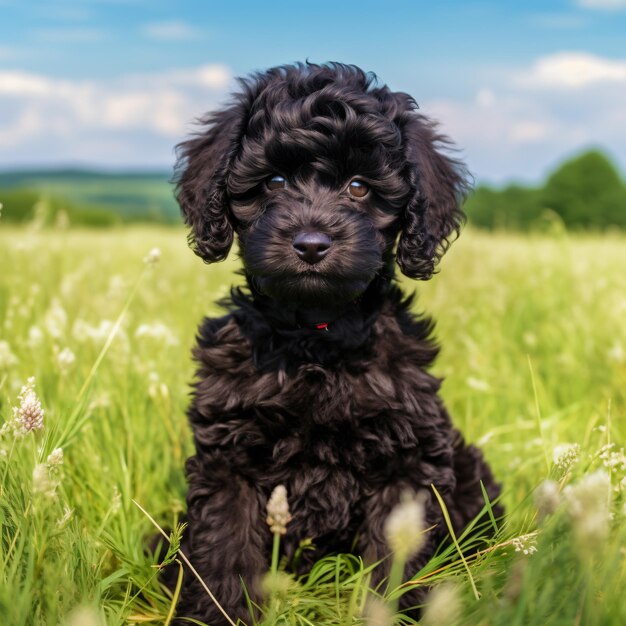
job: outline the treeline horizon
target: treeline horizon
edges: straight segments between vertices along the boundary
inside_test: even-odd
[[[173,193],[170,174],[166,172],[110,172],[63,168],[56,170],[43,170],[0,172],[0,186],[1,222],[14,223],[34,221],[43,226],[70,225],[104,227],[138,222],[172,224],[182,223]],[[602,149],[592,149],[564,159],[539,185],[511,183],[501,186],[479,183],[463,204],[470,225],[479,229],[524,231],[545,229],[546,225],[557,222],[572,230],[589,230],[626,229],[626,185],[616,165]]]
[[[626,185],[616,165],[602,149],[592,149],[567,158],[546,176],[544,183],[536,186],[513,183],[501,187],[479,184],[465,202],[464,208],[468,216],[468,223],[476,227],[491,230],[508,230],[523,231],[541,229],[548,223],[561,222],[566,228],[574,230],[605,230],[613,228],[626,229]]]

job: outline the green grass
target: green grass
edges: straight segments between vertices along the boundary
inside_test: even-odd
[[[44,430],[16,440],[7,432],[0,442],[0,625],[165,623],[173,601],[158,585],[156,564],[143,550],[155,529],[133,499],[163,526],[173,527],[184,505],[183,462],[192,449],[184,414],[193,372],[190,351],[201,316],[220,314],[215,303],[238,278],[236,257],[207,268],[187,249],[183,230],[147,226],[106,230],[37,230],[0,225],[0,422],[10,420],[21,387],[31,375],[45,412]],[[441,392],[455,421],[469,440],[479,443],[505,488],[506,521],[492,545],[477,557],[467,557],[467,568],[453,545],[415,576],[415,584],[447,582],[445,609],[460,602],[463,625],[625,624],[626,543],[624,500],[626,467],[622,449],[626,436],[626,236],[480,234],[467,230],[444,259],[441,273],[425,285],[405,282],[406,289],[419,288],[417,307],[438,319],[437,334],[443,349],[434,371],[446,379]],[[377,605],[367,587],[368,571],[356,557],[335,557],[318,563],[309,579],[297,580],[283,576],[270,579],[266,623],[331,625],[363,624],[363,612],[386,611],[400,591],[391,589]],[[574,501],[597,469],[607,473],[612,487],[601,481],[588,487],[583,514],[610,505],[610,533],[603,537],[601,520],[571,519],[566,505],[540,521],[532,492],[549,477]],[[64,463],[48,477],[55,496],[37,493],[32,470],[62,446]],[[578,460],[568,469],[553,462],[553,450],[561,444],[579,444]],[[434,602],[423,622],[448,624],[454,621]],[[142,259],[151,247],[159,247],[163,256],[156,266],[145,266]],[[537,551],[528,555],[515,549],[520,534]],[[369,623],[391,623],[385,616]]]

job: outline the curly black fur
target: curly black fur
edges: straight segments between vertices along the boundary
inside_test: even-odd
[[[188,462],[188,526],[183,549],[231,617],[248,619],[242,580],[251,596],[259,598],[258,579],[268,568],[271,536],[264,519],[267,499],[275,486],[285,484],[293,517],[281,547],[289,558],[304,538],[312,538],[316,550],[306,553],[301,569],[330,552],[355,551],[371,562],[389,554],[383,534],[384,521],[404,490],[426,491],[428,535],[424,547],[407,566],[407,576],[424,565],[448,534],[439,506],[433,501],[431,484],[444,496],[454,527],[460,532],[484,507],[480,480],[493,500],[500,491],[478,449],[464,444],[437,395],[440,382],[426,371],[437,354],[430,319],[413,317],[408,300],[393,283],[394,259],[408,277],[427,279],[463,221],[460,203],[467,186],[465,170],[444,151],[448,144],[407,94],[393,92],[356,67],[334,63],[325,65],[301,64],[274,68],[241,81],[231,105],[206,117],[198,134],[180,146],[177,197],[190,231],[190,245],[207,262],[224,259],[237,234],[248,288],[232,292],[227,316],[202,322],[194,355],[199,367],[189,416],[197,452]],[[177,614],[217,625],[225,621],[193,576],[186,575]],[[327,254],[316,264],[305,262],[293,251],[294,236],[311,231],[324,233],[332,242]],[[365,197],[351,197],[348,186],[355,178],[371,189]],[[270,189],[265,182],[276,174],[287,180],[284,189]],[[404,596],[405,607],[420,599],[416,593]],[[384,562],[377,576],[385,576]]]

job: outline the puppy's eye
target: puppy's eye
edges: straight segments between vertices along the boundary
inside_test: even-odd
[[[357,198],[363,198],[368,194],[369,190],[369,186],[362,181],[356,179],[351,181],[348,188],[351,195]]]
[[[285,178],[279,175],[274,175],[267,179],[266,183],[268,190],[274,190],[278,189],[285,188],[287,184],[287,182]]]

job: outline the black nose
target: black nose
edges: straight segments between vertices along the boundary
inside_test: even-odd
[[[322,260],[327,253],[331,245],[331,238],[326,234],[318,232],[301,232],[296,235],[293,241],[293,246],[297,254],[301,259],[310,264],[315,264]]]

